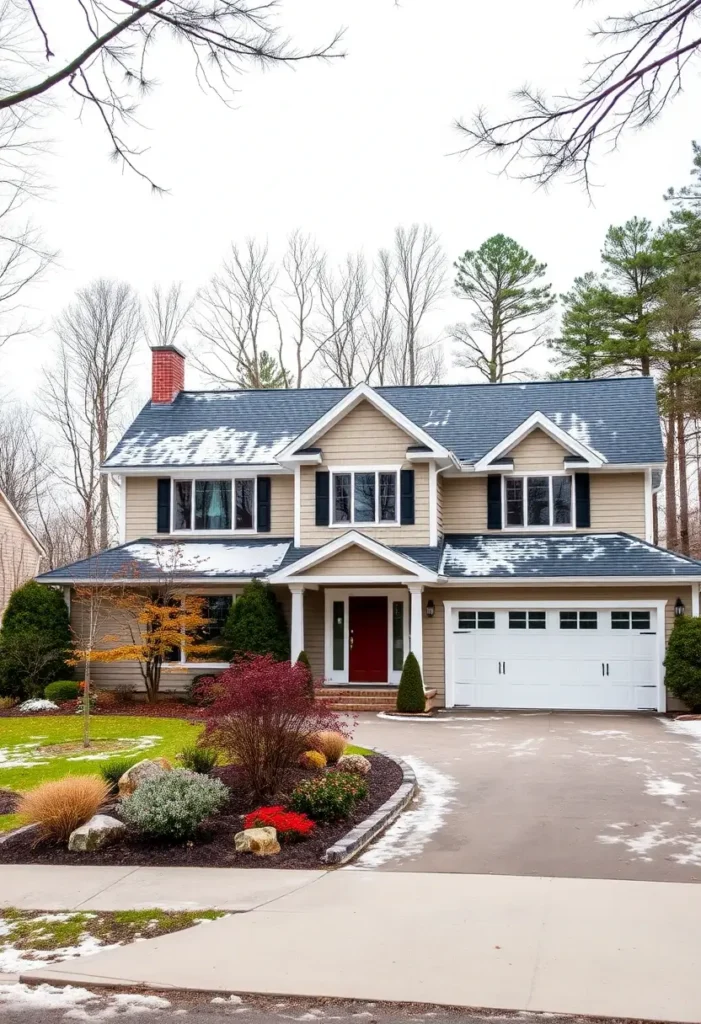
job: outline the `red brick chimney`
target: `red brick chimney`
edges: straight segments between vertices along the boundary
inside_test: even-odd
[[[170,404],[180,391],[184,389],[185,355],[176,346],[152,346],[152,393],[151,402],[157,404]]]

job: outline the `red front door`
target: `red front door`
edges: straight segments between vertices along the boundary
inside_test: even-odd
[[[357,683],[388,683],[388,606],[386,597],[349,597],[349,640],[350,646],[349,669],[349,681]]]

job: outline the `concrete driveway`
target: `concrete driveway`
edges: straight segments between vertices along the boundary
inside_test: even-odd
[[[448,713],[436,720],[390,721],[367,715],[360,716],[355,740],[405,757],[418,770],[423,794],[415,807],[357,862],[358,867],[417,872],[446,872],[688,882],[701,881],[701,731],[696,737],[680,730],[686,727],[654,716],[498,712],[490,713]]]

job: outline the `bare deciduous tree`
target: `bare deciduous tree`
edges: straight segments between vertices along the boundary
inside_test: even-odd
[[[166,291],[157,283],[153,288],[146,304],[146,333],[151,346],[165,346],[174,345],[185,326],[193,306],[193,300],[185,297],[181,282],[171,284]]]
[[[25,407],[6,405],[0,413],[0,487],[20,515],[25,518],[35,511],[37,491],[43,490],[50,476],[50,446],[48,440],[38,434],[31,411]]]
[[[142,333],[141,311],[137,296],[128,284],[100,279],[78,292],[76,298],[55,321],[55,329],[58,339],[56,366],[46,372],[43,393],[46,416],[55,428],[65,450],[68,467],[62,478],[71,484],[80,503],[87,555],[108,546],[111,515],[108,478],[98,472],[113,439],[114,421],[128,386],[127,370],[134,348]]]
[[[362,254],[348,256],[344,264],[335,269],[325,264],[320,277],[320,323],[319,330],[323,343],[318,347],[324,382],[331,386],[352,387],[362,381],[370,380],[376,368],[377,356],[365,329],[364,318],[369,306],[367,265]]]
[[[279,33],[273,17],[277,3],[251,0],[77,0],[27,0],[23,2],[7,2],[0,8],[5,30],[0,53],[6,71],[0,73],[0,110],[10,111],[21,117],[47,96],[74,95],[81,109],[91,109],[109,136],[114,158],[157,187],[139,166],[140,151],[127,136],[139,124],[136,117],[140,100],[158,84],[149,67],[160,44],[170,37],[185,45],[179,49],[185,60],[189,55],[194,84],[227,100],[233,96],[236,76],[248,65],[290,64],[310,59],[338,57],[340,33],[322,47],[299,52]],[[66,59],[56,59],[53,38],[70,27]]]
[[[523,113],[503,120],[493,120],[483,111],[478,111],[469,122],[458,122],[458,127],[468,138],[467,149],[498,154],[505,162],[505,167],[542,186],[564,173],[590,186],[590,164],[600,150],[614,149],[626,132],[650,125],[682,90],[683,76],[689,62],[701,51],[701,31],[699,27],[701,0],[653,0],[624,15],[612,15],[596,26],[592,35],[597,44],[606,48],[603,55],[589,64],[587,73],[576,92],[551,99],[535,88],[523,87],[517,94]]]
[[[413,385],[421,382],[419,372],[421,362],[424,369],[432,360],[426,356],[426,345],[420,342],[420,329],[425,318],[443,294],[445,283],[446,260],[438,237],[431,226],[414,224],[410,228],[398,227],[395,231],[393,255],[394,269],[394,293],[392,303],[398,319],[400,331],[397,338],[395,357],[396,370],[394,383]]]

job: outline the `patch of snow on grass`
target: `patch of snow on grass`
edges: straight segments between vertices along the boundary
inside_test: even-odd
[[[373,869],[392,861],[408,859],[419,855],[443,823],[455,798],[453,794],[457,786],[456,780],[416,757],[401,755],[415,772],[419,787],[418,801],[402,814],[397,820],[355,863],[354,868]]]
[[[0,973],[20,973],[26,970],[43,968],[58,962],[87,956],[117,948],[119,944],[105,945],[98,939],[86,933],[81,938],[76,946],[37,951],[18,949],[10,945],[3,945],[0,939]]]

